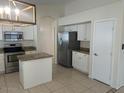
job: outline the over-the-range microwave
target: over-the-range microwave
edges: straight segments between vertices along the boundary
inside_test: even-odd
[[[5,31],[4,34],[4,41],[19,41],[23,40],[23,32],[19,32],[9,31]]]

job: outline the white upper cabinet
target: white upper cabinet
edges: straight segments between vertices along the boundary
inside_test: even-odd
[[[77,31],[77,25],[72,25],[70,26],[64,26],[64,31]]]
[[[2,26],[3,28],[4,33],[6,31],[13,31],[13,27],[12,26],[4,25]]]
[[[90,35],[91,31],[91,23],[87,23],[83,24],[79,24],[77,28],[78,30],[78,40],[81,41],[90,41],[90,39],[91,33]]]
[[[87,41],[90,41],[91,37],[91,23],[87,23],[86,26],[87,39]]]
[[[3,40],[3,35],[2,26],[0,24],[0,40]]]
[[[24,40],[34,40],[34,26],[27,26],[22,28],[24,29],[22,30],[24,34]]]
[[[79,24],[78,27],[78,40],[81,41],[85,41],[86,39],[86,24]]]

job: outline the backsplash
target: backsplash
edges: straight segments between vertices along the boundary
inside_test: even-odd
[[[24,41],[22,42],[22,46],[35,46],[35,42],[32,40],[33,41],[28,40],[30,41]]]
[[[90,41],[81,41],[80,43],[80,47],[85,48],[90,48]]]
[[[0,41],[0,48],[3,48],[4,46],[4,44],[15,43],[22,43],[22,46],[35,46],[35,42],[32,40],[23,40],[25,41],[17,42],[8,42]]]

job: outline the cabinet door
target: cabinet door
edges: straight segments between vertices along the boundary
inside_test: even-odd
[[[23,30],[24,36],[24,40],[34,40],[34,26],[26,26],[28,27],[24,27]]]
[[[76,52],[72,52],[72,65],[75,69],[76,65]]]
[[[70,26],[65,26],[64,29],[64,31],[70,31],[71,30]]]
[[[13,27],[12,26],[4,25],[3,26],[3,31],[13,31]]]
[[[79,62],[80,66],[79,64],[79,70],[83,72],[88,73],[88,55],[84,54],[81,54],[79,58]]]
[[[0,24],[0,40],[3,40],[3,35],[2,26]]]
[[[77,30],[77,25],[72,25],[71,27],[70,25],[70,30],[73,31],[77,31],[78,29]]]
[[[89,67],[88,63],[89,65],[88,58],[89,58],[87,54],[85,54],[77,52],[73,52],[72,66],[76,69],[82,72],[87,73],[88,73],[89,69],[88,71],[89,68],[88,65]]]
[[[80,70],[80,57],[79,54],[80,56],[79,52],[73,52],[73,67],[78,70]]]
[[[86,39],[86,24],[80,24],[77,26],[78,34],[78,40],[81,41],[85,41]]]
[[[86,33],[87,41],[90,41],[91,37],[91,23],[87,23],[86,26]]]
[[[4,54],[0,54],[0,72],[4,72],[5,71],[4,58]]]
[[[64,31],[77,31],[77,25],[69,25],[71,26],[66,26],[64,27]]]

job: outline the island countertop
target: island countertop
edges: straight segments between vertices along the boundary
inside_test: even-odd
[[[31,54],[19,55],[18,58],[20,60],[23,62],[24,61],[34,60],[39,59],[48,58],[53,56],[51,55],[43,52],[41,53],[37,53]]]

